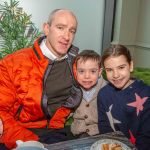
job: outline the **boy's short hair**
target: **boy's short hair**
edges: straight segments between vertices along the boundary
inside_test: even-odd
[[[79,59],[82,59],[83,62],[85,62],[90,59],[91,60],[97,61],[100,68],[101,66],[101,57],[98,53],[93,50],[85,50],[81,51],[76,57],[75,60],[76,66]]]

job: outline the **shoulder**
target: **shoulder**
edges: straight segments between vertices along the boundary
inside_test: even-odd
[[[114,89],[109,83],[107,84],[100,90],[98,94],[100,95],[104,94],[108,94],[114,91]]]
[[[33,52],[32,48],[23,48],[25,49],[18,50],[15,52],[11,54],[9,54],[2,59],[1,62],[2,63],[7,65],[8,66],[14,64],[19,64],[21,62],[27,62],[27,60],[31,59],[32,54],[33,56]]]
[[[75,55],[77,55],[79,51],[79,48],[73,45],[72,44],[69,50],[69,52]]]
[[[136,79],[134,83],[133,84],[133,88],[134,88],[136,92],[143,94],[148,94],[146,95],[150,96],[150,86],[146,84],[141,80]]]
[[[73,45],[72,44],[68,52],[68,55],[74,57],[78,54],[79,50],[79,48]]]
[[[18,57],[23,57],[30,54],[33,50],[32,48],[25,48],[18,50],[12,53],[5,56],[4,58],[5,60],[12,59]]]
[[[102,101],[105,103],[108,99],[110,100],[113,95],[115,91],[114,92],[113,86],[112,88],[110,84],[105,85],[102,89],[100,89],[98,93],[97,99],[98,103],[99,101],[103,102]],[[106,99],[107,99],[107,100],[106,101]]]
[[[102,77],[104,76],[100,76],[98,80],[98,83],[102,83],[106,85],[108,82]]]
[[[79,51],[79,48],[73,45],[72,44],[68,51],[68,59],[71,64],[75,63],[74,62],[75,57],[76,57]]]

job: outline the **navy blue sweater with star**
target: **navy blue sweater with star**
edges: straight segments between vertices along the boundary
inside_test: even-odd
[[[100,133],[106,133],[110,132],[119,131],[123,132],[130,140],[133,144],[134,142],[138,150],[149,150],[150,148],[150,87],[143,83],[143,81],[139,80],[135,80],[130,86],[123,90],[119,90],[114,87],[113,85],[109,84],[99,91],[98,98],[98,121]]]

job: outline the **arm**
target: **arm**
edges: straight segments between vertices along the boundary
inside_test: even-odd
[[[17,139],[25,141],[26,140],[38,140],[38,137],[30,131],[20,125],[19,124],[15,119],[15,112],[16,114],[15,104],[19,104],[16,97],[16,91],[14,86],[12,82],[6,67],[5,68],[1,60],[0,63],[0,90],[1,88],[0,95],[0,114],[1,124],[1,129],[3,129],[1,132],[0,142],[5,143],[5,144],[8,148],[12,148],[16,146],[15,142],[16,142]],[[13,68],[9,68],[10,70]]]
[[[142,112],[141,110],[141,115],[139,115],[139,127],[137,132],[136,143],[135,143],[137,148],[139,149],[137,150],[148,150],[150,147],[150,96],[149,98],[144,105],[144,108]]]
[[[111,132],[113,132],[113,130],[110,125],[110,123],[108,117],[106,113],[108,111],[109,105],[108,97],[107,95],[109,94],[105,94],[105,92],[100,91],[98,94],[97,100],[98,114],[98,126],[100,134]]]
[[[67,118],[72,111],[78,107],[82,99],[82,93],[81,89],[74,86],[73,86],[71,90],[71,92],[70,96],[66,101],[66,102],[61,105],[63,106],[58,109],[57,110],[53,116],[50,121],[49,127],[52,128],[63,128]]]

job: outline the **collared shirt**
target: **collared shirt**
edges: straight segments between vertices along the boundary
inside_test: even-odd
[[[46,40],[44,39],[40,45],[41,50],[43,54],[43,55],[47,57],[53,61],[55,60],[58,61],[56,60],[61,60],[66,58],[69,56],[67,54],[64,56],[60,58],[59,58],[52,53],[50,49],[48,49],[48,47],[46,45]]]
[[[90,102],[92,100],[94,93],[95,95],[96,90],[96,86],[91,89],[87,91],[82,88],[83,96],[84,99],[88,102]]]

